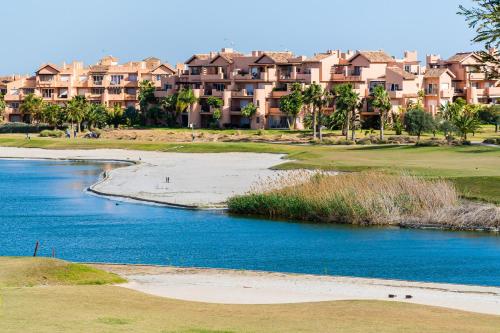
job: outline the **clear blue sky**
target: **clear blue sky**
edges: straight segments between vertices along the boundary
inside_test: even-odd
[[[405,49],[418,50],[421,60],[428,53],[437,53],[446,58],[456,51],[464,51],[480,48],[470,42],[474,32],[467,27],[463,17],[456,15],[459,4],[471,6],[472,0],[263,0],[242,1],[236,0],[78,0],[18,0],[2,2],[0,18],[3,27],[0,52],[0,74],[19,73],[32,73],[43,62],[59,63],[75,59],[83,61],[87,64],[94,63],[103,55],[111,54],[125,61],[155,56],[174,64],[188,59],[192,53],[205,52],[231,46],[240,51],[289,49],[298,54],[311,55],[315,52],[331,49],[383,49],[399,58]]]

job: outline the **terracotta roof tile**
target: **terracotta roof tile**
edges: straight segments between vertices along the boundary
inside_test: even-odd
[[[388,63],[396,61],[388,54],[384,51],[358,51],[358,53],[357,54],[353,56],[353,58],[359,55],[361,55],[367,59],[369,61],[373,63]]]
[[[402,76],[404,80],[414,80],[416,77],[417,76],[413,74],[406,71],[405,71],[399,67],[391,66],[392,67],[387,67],[387,69],[392,71],[392,72],[396,73],[401,76]]]

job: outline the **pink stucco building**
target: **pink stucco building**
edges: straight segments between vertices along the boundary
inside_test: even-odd
[[[97,64],[86,67],[80,62],[59,65],[45,64],[38,68],[34,76],[18,77],[0,77],[0,87],[7,103],[6,121],[28,121],[30,116],[19,113],[19,105],[27,94],[34,93],[49,102],[63,104],[76,95],[85,96],[89,101],[110,106],[117,105],[138,107],[138,83],[144,80],[152,81],[156,88],[156,97],[161,98],[187,87],[192,88],[198,100],[192,108],[189,120],[196,127],[208,127],[214,111],[205,103],[211,95],[223,100],[221,124],[227,127],[248,127],[256,129],[273,128],[288,128],[290,120],[279,108],[279,98],[289,93],[292,83],[299,83],[305,86],[316,83],[328,90],[339,84],[351,83],[362,101],[361,117],[377,116],[377,111],[371,107],[371,93],[376,85],[383,85],[389,93],[394,113],[404,106],[421,98],[425,109],[432,114],[438,112],[439,106],[460,97],[471,103],[497,103],[500,99],[500,88],[495,80],[488,79],[481,69],[483,65],[475,52],[457,53],[445,61],[436,55],[427,55],[425,66],[421,64],[416,51],[405,51],[402,58],[396,58],[381,50],[371,51],[347,51],[331,50],[308,57],[295,55],[291,52],[253,51],[247,54],[226,48],[219,51],[193,55],[175,68],[152,57],[141,61],[119,64],[116,58],[110,56],[102,58]],[[250,120],[241,116],[241,109],[250,103],[257,105],[257,112]],[[301,114],[297,122],[298,129],[303,126]],[[188,125],[188,115],[182,116],[184,125]],[[333,106],[326,106],[325,112],[333,112]]]

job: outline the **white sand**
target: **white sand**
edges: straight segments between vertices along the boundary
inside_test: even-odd
[[[345,300],[379,300],[405,302],[426,305],[437,306],[480,313],[500,315],[500,288],[446,284],[412,282],[392,280],[289,274],[227,270],[161,267],[126,265],[95,265],[96,267],[117,273],[125,277],[129,282],[120,286],[154,295],[184,300],[214,303],[239,304],[269,304]],[[395,294],[396,298],[388,298],[388,294]],[[405,295],[411,295],[412,299],[406,299]]]
[[[111,149],[83,150],[51,150],[31,148],[20,148],[0,147],[0,157],[7,158],[33,158],[67,159],[90,160],[124,160],[137,162],[138,164],[115,169],[107,173],[107,178],[90,188],[100,194],[120,196],[152,201],[160,203],[198,207],[199,208],[221,207],[230,196],[247,192],[254,183],[260,179],[277,176],[280,172],[271,170],[269,168],[284,162],[280,154],[238,153],[209,153],[197,154],[153,152]],[[166,183],[166,177],[170,177],[170,183]]]

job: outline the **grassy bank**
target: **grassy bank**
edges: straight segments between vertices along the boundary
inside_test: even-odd
[[[231,213],[261,215],[273,218],[280,218],[329,223],[345,223],[365,225],[398,224],[405,223],[420,224],[418,223],[435,224],[457,229],[500,228],[500,207],[467,205],[467,209],[463,209],[456,189],[450,182],[439,180],[429,180],[407,174],[397,175],[378,172],[367,172],[340,174],[336,176],[325,174],[313,174],[301,171],[291,176],[287,175],[274,182],[265,181],[250,193],[230,198],[228,205]]]
[[[18,135],[0,135],[0,146],[55,149],[98,149],[109,148],[154,151],[203,153],[232,152],[256,152],[279,153],[287,154],[289,160],[278,166],[279,169],[294,169],[299,168],[350,171],[377,170],[392,173],[398,173],[404,170],[428,178],[445,178],[456,184],[462,196],[468,198],[496,203],[500,203],[500,167],[500,149],[496,147],[472,146],[450,147],[423,147],[390,145],[376,146],[333,146],[276,144],[244,142],[177,143],[167,142],[128,140],[96,140],[78,139],[74,140],[34,137],[29,141]]]
[[[151,296],[119,287],[104,285],[81,285],[69,284],[61,285],[57,284],[35,284],[31,287],[0,287],[1,302],[0,321],[0,333],[32,332],[41,333],[66,332],[70,333],[103,332],[109,333],[118,332],[164,333],[177,332],[187,333],[258,332],[333,332],[344,333],[367,332],[400,332],[415,333],[424,331],[434,333],[496,332],[500,324],[500,317],[405,303],[374,301],[345,301],[274,305],[230,305],[189,302]],[[24,271],[33,271],[32,265],[41,263],[30,258],[1,258],[1,272],[10,276],[16,276],[19,281],[24,279]],[[57,271],[57,262],[49,260],[44,265],[50,272],[52,264]]]

